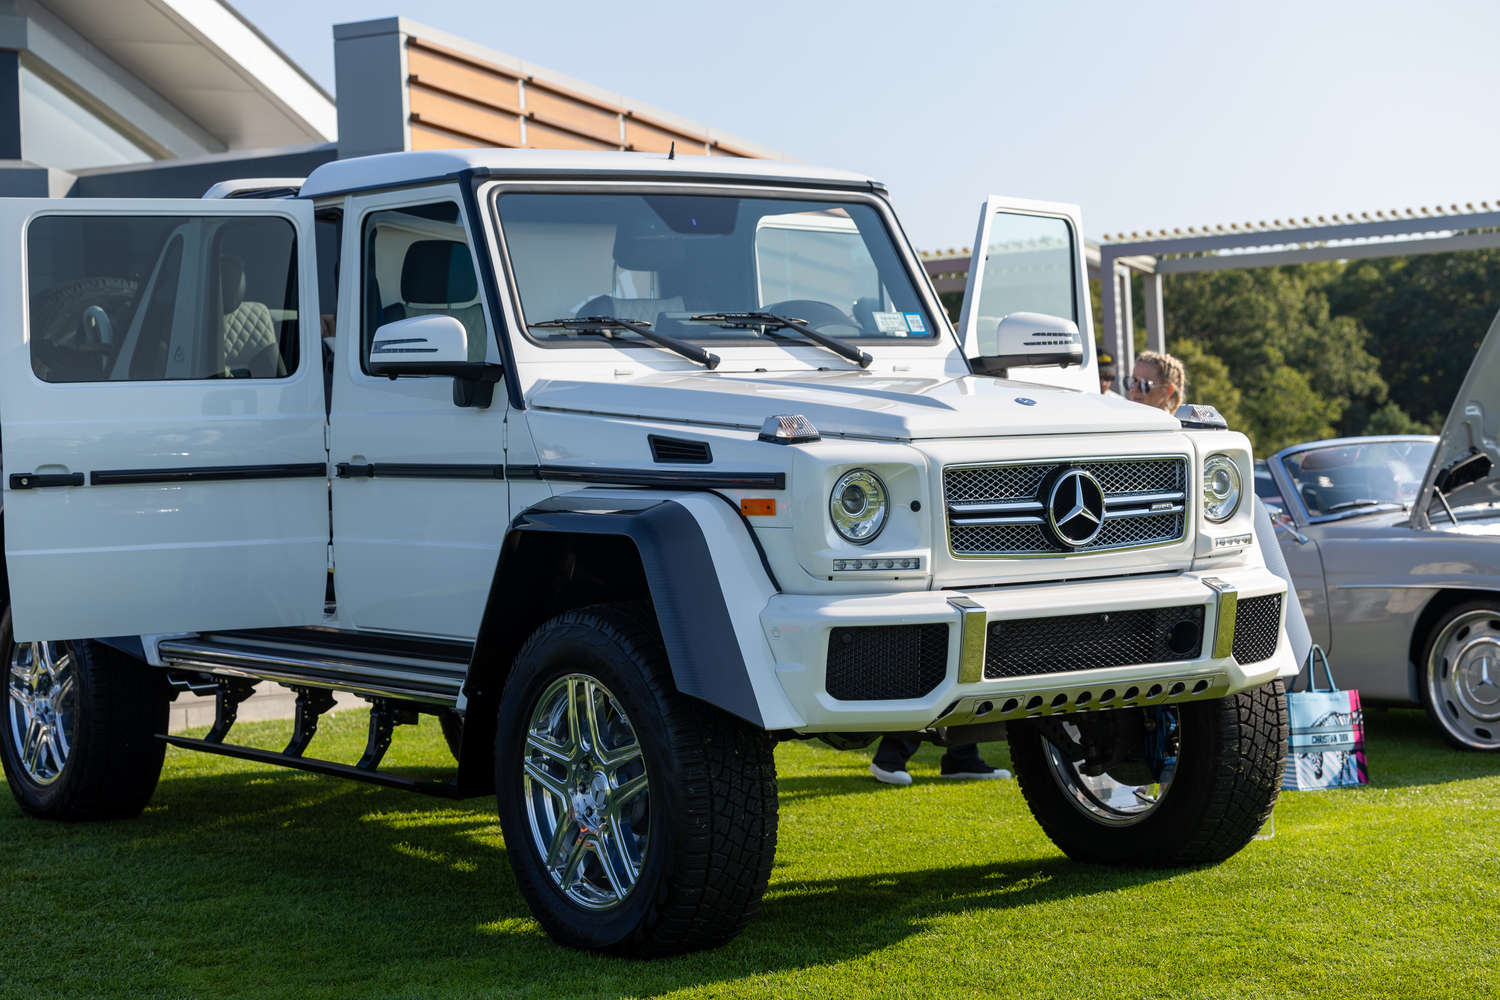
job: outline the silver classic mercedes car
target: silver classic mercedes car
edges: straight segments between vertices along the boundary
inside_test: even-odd
[[[1340,686],[1358,689],[1365,704],[1422,705],[1447,741],[1463,749],[1500,751],[1500,443],[1500,318],[1490,327],[1439,436],[1379,436],[1318,441],[1285,448],[1256,470],[1256,491],[1269,508],[1314,641],[1330,653]]]

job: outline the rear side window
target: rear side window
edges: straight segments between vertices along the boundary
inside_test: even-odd
[[[47,382],[136,381],[286,377],[298,369],[297,245],[294,227],[286,219],[231,217],[109,217],[51,216],[33,220],[27,236],[29,334],[33,372]]]

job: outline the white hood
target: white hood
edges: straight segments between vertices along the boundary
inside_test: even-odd
[[[801,413],[826,437],[847,437],[902,441],[944,438],[1114,432],[1177,431],[1181,425],[1175,417],[1161,410],[1113,397],[991,377],[927,378],[845,371],[762,375],[726,374],[659,375],[609,383],[543,379],[528,394],[529,407],[666,421],[705,422],[759,430],[768,415]]]

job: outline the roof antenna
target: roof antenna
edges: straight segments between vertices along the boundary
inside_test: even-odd
[[[675,160],[675,141],[673,141],[670,146],[668,160]]]

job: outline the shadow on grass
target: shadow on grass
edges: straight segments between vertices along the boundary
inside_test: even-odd
[[[560,950],[538,930],[514,882],[495,820],[493,798],[452,803],[328,777],[256,768],[229,774],[176,776],[164,779],[148,812],[136,821],[83,825],[42,824],[16,816],[0,816],[0,842],[27,844],[26,860],[10,871],[51,897],[66,909],[112,914],[110,923],[163,963],[157,974],[189,974],[199,987],[247,976],[263,986],[318,983],[334,974],[374,984],[407,981],[416,967],[437,972],[450,959],[459,978],[502,976],[521,994],[584,991],[590,976],[603,975],[656,992],[855,959],[922,933],[943,915],[1003,909],[1150,883],[1171,873],[1098,869],[1053,857],[774,883],[758,915],[740,940],[716,952],[653,963],[626,962]],[[98,938],[99,923],[78,923],[71,940],[104,958],[114,946]],[[257,955],[255,942],[283,941],[294,927],[295,947]],[[440,768],[408,768],[408,772],[437,778]]]

